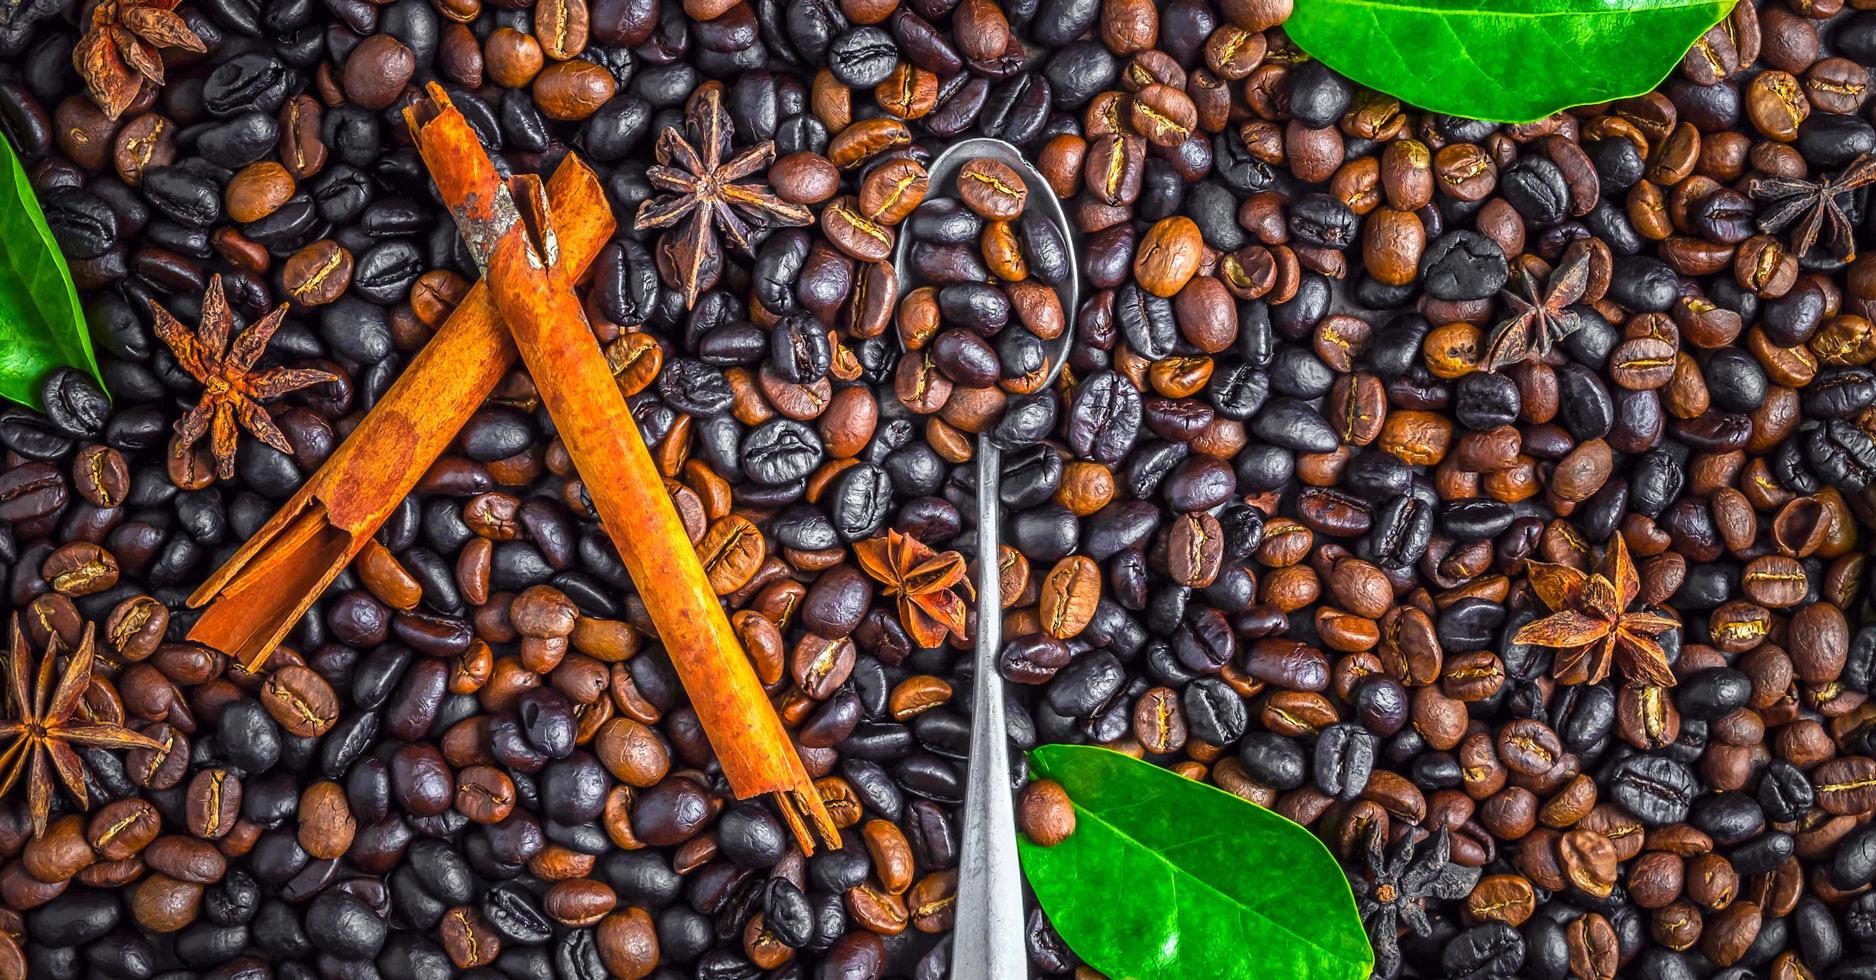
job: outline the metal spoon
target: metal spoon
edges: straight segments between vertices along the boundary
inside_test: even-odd
[[[1001,449],[986,434],[976,443],[978,576],[972,723],[957,901],[958,916],[950,954],[952,980],[1006,980],[1027,975],[1020,865],[1017,856],[1003,687],[997,662],[1001,644],[999,561]],[[1059,375],[1072,339],[1078,291],[1078,262],[1071,228],[1060,203],[1047,182],[1014,145],[998,139],[976,138],[951,145],[928,165],[930,197],[955,197],[956,171],[971,159],[994,158],[1015,169],[1029,187],[1027,207],[1040,209],[1060,230],[1068,252],[1069,277],[1056,288],[1067,325],[1050,349],[1047,385]],[[902,230],[895,250],[895,272],[903,290],[915,286],[910,260],[911,236]]]

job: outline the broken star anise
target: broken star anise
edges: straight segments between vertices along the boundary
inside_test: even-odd
[[[1530,359],[1547,357],[1554,344],[1580,329],[1582,322],[1573,306],[1581,300],[1589,283],[1590,255],[1588,249],[1577,249],[1547,276],[1541,289],[1532,273],[1520,264],[1517,269],[1518,287],[1502,291],[1513,314],[1495,327],[1479,359],[1481,370],[1492,371]]]
[[[897,596],[900,621],[913,640],[922,647],[934,647],[944,642],[947,634],[963,638],[968,633],[968,608],[952,587],[961,585],[969,595],[966,560],[956,551],[938,553],[914,537],[889,530],[882,536],[857,542],[853,549],[863,571],[886,586],[888,596]]]
[[[1540,598],[1555,612],[1524,627],[1512,639],[1517,643],[1558,648],[1552,674],[1563,684],[1595,684],[1608,677],[1612,664],[1620,663],[1626,675],[1634,681],[1666,687],[1676,684],[1665,650],[1654,638],[1681,625],[1675,619],[1642,610],[1629,610],[1639,593],[1640,581],[1622,534],[1614,534],[1594,575],[1567,565],[1527,561],[1529,581]]]
[[[146,84],[153,87],[164,85],[165,73],[160,51],[168,49],[206,54],[206,45],[175,10],[181,0],[95,0],[84,21],[85,32],[72,51],[72,64],[84,81],[94,102],[110,119],[117,119],[138,97]]]
[[[234,477],[239,425],[273,448],[290,456],[292,447],[260,402],[315,384],[341,379],[325,370],[277,368],[254,370],[288,307],[283,304],[229,342],[234,324],[219,275],[212,277],[202,303],[201,323],[193,333],[158,304],[150,302],[156,334],[172,349],[180,366],[206,388],[198,404],[176,424],[172,453],[184,456],[205,434],[212,434],[211,448],[220,480]]]
[[[1835,176],[1814,181],[1784,176],[1760,176],[1750,179],[1749,190],[1753,199],[1767,207],[1758,217],[1758,227],[1770,235],[1796,225],[1790,240],[1791,253],[1802,259],[1821,238],[1834,258],[1847,261],[1855,256],[1854,228],[1840,197],[1876,181],[1876,155],[1863,154]]]
[[[634,223],[635,230],[666,229],[684,220],[683,227],[662,237],[657,261],[668,282],[683,292],[687,308],[694,305],[699,294],[714,285],[721,272],[723,255],[717,231],[739,250],[748,252],[751,229],[744,216],[770,226],[804,226],[813,221],[810,209],[782,200],[763,184],[741,180],[766,169],[776,156],[774,141],[764,141],[731,157],[735,127],[722,102],[721,85],[708,84],[692,96],[686,112],[685,132],[669,126],[658,137],[655,148],[656,164],[647,168],[647,178],[654,187],[672,193],[642,202]]]
[[[44,834],[54,797],[53,770],[81,808],[88,807],[84,763],[73,746],[127,749],[140,747],[161,750],[160,743],[110,720],[80,716],[84,695],[91,682],[94,659],[95,625],[87,623],[81,641],[54,684],[61,644],[55,633],[36,667],[17,614],[11,620],[11,645],[7,665],[5,718],[0,718],[0,740],[7,744],[0,756],[0,767],[5,773],[0,792],[3,797],[25,776],[28,784],[28,808],[35,838]]]

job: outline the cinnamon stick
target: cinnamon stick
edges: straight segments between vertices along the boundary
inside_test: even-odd
[[[427,100],[405,109],[405,117],[442,198],[483,270],[493,298],[605,528],[638,589],[734,792],[741,798],[769,792],[805,852],[813,854],[816,834],[828,847],[840,847],[838,832],[726,617],[575,296],[538,179],[520,176],[504,182],[467,123],[439,86],[431,84]]]
[[[349,437],[287,503],[187,600],[192,609],[207,605],[188,637],[254,668],[267,658],[336,576],[355,557],[492,392],[518,356],[486,284],[478,282]],[[582,275],[617,227],[602,187],[591,170],[568,156],[549,181],[547,191],[555,208],[561,262],[572,279]]]

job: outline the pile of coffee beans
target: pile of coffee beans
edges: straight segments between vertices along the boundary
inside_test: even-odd
[[[99,659],[83,716],[128,725],[164,748],[80,749],[87,808],[60,788],[36,840],[23,787],[0,803],[0,977],[86,978],[943,978],[948,972],[971,698],[1003,692],[1012,744],[1103,743],[1219,786],[1309,826],[1383,910],[1368,917],[1382,977],[1876,978],[1876,647],[1866,561],[1876,517],[1876,253],[1867,254],[1876,12],[1835,0],[1743,0],[1653,93],[1511,126],[1428,113],[1342,79],[1286,39],[1284,0],[191,0],[22,0],[0,18],[0,118],[81,291],[107,392],[77,370],[47,377],[40,410],[0,408],[0,606],[33,654],[96,630]],[[737,801],[526,373],[512,372],[274,656],[254,673],[187,639],[190,594],[322,464],[447,318],[477,274],[404,129],[399,111],[438,81],[504,168],[547,174],[571,151],[599,170],[620,223],[584,287],[592,326],[753,663],[847,840],[806,858],[767,801]],[[292,453],[240,434],[233,480],[170,448],[173,427],[205,393],[152,328],[155,305],[193,326],[212,275],[243,322],[289,307],[261,362],[335,376],[265,404]],[[811,227],[773,228],[746,211],[747,251],[717,235],[711,277],[688,303],[666,233],[634,231],[658,137],[719,97],[731,130],[687,135],[719,161],[772,141],[774,164],[740,176],[815,214]],[[889,529],[1000,568],[1005,615],[999,679],[973,676],[967,635],[922,648],[852,547]],[[1634,559],[1633,602],[1596,616],[1661,615],[1677,625],[1655,637],[1675,685],[1646,682],[1627,638],[1591,657],[1514,638],[1580,596],[1551,565],[1595,573],[1619,536]],[[133,21],[195,36],[133,63],[125,108],[112,118],[73,59],[84,36]],[[982,181],[933,186],[926,165],[951,142],[975,135],[1017,144],[1047,186],[974,162]],[[1004,450],[1002,550],[976,554],[974,434]],[[1094,976],[1032,909],[1027,948],[1037,974]],[[1067,245],[1031,195],[1060,197],[1079,259],[1079,308],[1057,309]],[[1023,827],[1056,838],[1074,826],[1062,793],[1025,793]],[[1480,369],[1515,317],[1544,326],[1504,368]],[[1456,897],[1405,871],[1439,858]],[[890,260],[903,233],[917,281],[900,282]],[[1060,377],[1046,356],[1072,330]]]
[[[1056,395],[1043,390],[1060,363],[1066,317],[1059,288],[1070,281],[1070,255],[1064,230],[1039,207],[1029,207],[1027,183],[1016,169],[996,159],[966,161],[955,176],[955,197],[929,197],[911,214],[909,263],[920,284],[906,293],[897,310],[898,335],[909,355],[901,358],[892,383],[900,404],[914,413],[939,416],[926,430],[927,439],[962,440],[960,433],[992,432],[1000,444],[1023,445],[1051,435],[1056,423]],[[954,454],[969,454],[969,447],[960,445]]]

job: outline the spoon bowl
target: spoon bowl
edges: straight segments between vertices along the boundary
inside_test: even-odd
[[[1011,167],[1022,177],[1028,188],[1027,208],[1040,208],[1044,216],[1059,230],[1067,251],[1068,277],[1053,287],[1062,304],[1065,326],[1061,334],[1048,345],[1048,370],[1043,386],[1053,383],[1061,371],[1074,337],[1075,312],[1079,297],[1079,261],[1073,230],[1063,206],[1042,174],[1024,158],[1020,150],[1006,141],[990,138],[972,138],[953,144],[933,159],[927,168],[929,187],[927,199],[957,197],[956,182],[958,170],[974,159],[994,159]],[[911,251],[916,242],[902,229],[895,246],[894,267],[901,295],[920,284],[911,263]]]
[[[1022,881],[1016,845],[1005,708],[998,662],[1001,644],[1001,610],[999,568],[1001,448],[988,432],[978,438],[975,451],[977,498],[977,627],[974,645],[971,737],[957,899],[958,916],[950,954],[952,980],[1005,980],[1028,975],[1022,900]],[[1045,387],[1058,377],[1072,345],[1079,287],[1079,265],[1073,231],[1051,186],[1014,145],[998,139],[974,138],[951,145],[930,162],[928,199],[956,196],[957,171],[974,159],[995,159],[1013,168],[1028,186],[1026,208],[1038,208],[1059,231],[1067,254],[1068,276],[1054,287],[1063,309],[1064,329],[1047,347]],[[903,293],[919,286],[909,258],[915,243],[904,228],[895,247],[894,268]]]

